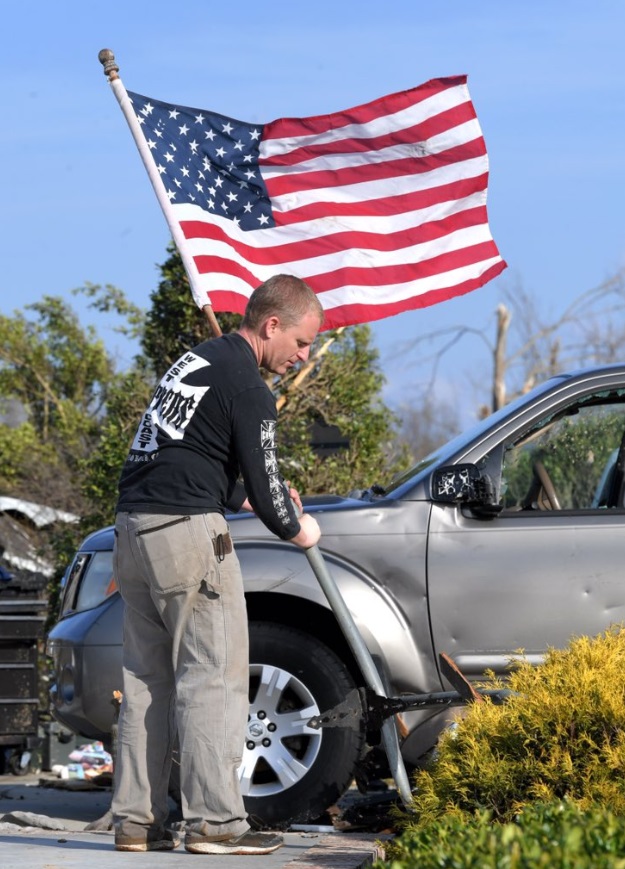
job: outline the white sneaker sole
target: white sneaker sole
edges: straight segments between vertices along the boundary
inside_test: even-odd
[[[283,842],[270,847],[234,846],[219,842],[199,842],[191,844],[185,844],[185,848],[189,853],[223,855],[227,854],[236,855],[264,855],[275,851],[282,847]]]

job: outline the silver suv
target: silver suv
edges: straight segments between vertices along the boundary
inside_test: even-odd
[[[547,646],[563,646],[572,635],[594,634],[625,617],[625,508],[625,364],[594,368],[554,377],[427,457],[384,488],[378,485],[345,498],[336,496],[308,498],[307,509],[316,514],[322,529],[321,550],[391,695],[434,692],[450,688],[439,668],[438,653],[445,652],[469,679],[479,679],[487,667],[502,675],[518,653],[539,664]],[[369,748],[376,738],[363,727],[311,728],[310,717],[338,705],[363,679],[304,553],[272,536],[254,515],[228,517],[245,578],[251,640],[249,725],[240,774],[248,812],[261,823],[276,826],[318,817],[355,778],[364,788],[370,771],[383,775]],[[122,602],[111,577],[112,529],[105,529],[86,538],[67,571],[59,621],[48,637],[55,670],[51,699],[56,719],[86,737],[109,740],[114,718],[113,690],[120,689]],[[433,746],[451,711],[425,708],[402,715],[402,754],[408,766],[418,765]]]

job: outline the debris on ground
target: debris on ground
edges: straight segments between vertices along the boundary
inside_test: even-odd
[[[5,826],[13,828],[18,827],[22,830],[42,829],[60,831],[68,831],[68,828],[59,820],[45,815],[28,812],[14,811],[0,816],[0,830],[4,830]]]
[[[356,832],[365,831],[375,833],[394,833],[396,825],[396,811],[402,804],[396,789],[387,789],[364,794],[348,792],[337,804],[328,811],[335,829],[342,832]]]
[[[63,780],[74,779],[93,779],[100,776],[104,773],[113,773],[113,759],[111,754],[106,751],[102,742],[97,741],[92,743],[80,746],[72,751],[68,756],[69,764],[57,764],[52,767],[52,772]]]

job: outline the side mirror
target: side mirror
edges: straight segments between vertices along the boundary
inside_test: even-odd
[[[477,467],[472,464],[444,465],[433,472],[431,480],[432,500],[441,503],[463,503],[470,507],[476,515],[489,516],[495,515],[501,511],[501,505],[495,503],[494,490],[490,478],[486,475],[481,475]]]

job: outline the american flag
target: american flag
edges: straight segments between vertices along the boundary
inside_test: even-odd
[[[215,311],[242,312],[253,289],[273,274],[290,273],[305,279],[317,293],[325,310],[325,329],[368,322],[449,299],[482,286],[506,268],[489,230],[486,205],[489,158],[464,76],[434,79],[422,85],[342,112],[307,118],[284,118],[265,124],[247,123],[209,111],[174,105],[129,92],[129,97],[163,188],[165,207],[179,227],[188,258],[197,270],[192,286],[197,305],[211,304]]]

